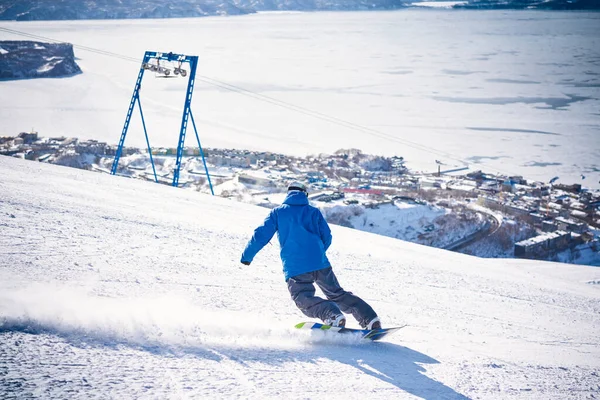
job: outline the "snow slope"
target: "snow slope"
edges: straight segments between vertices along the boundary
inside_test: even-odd
[[[282,398],[319,398],[333,388],[341,398],[542,399],[589,398],[600,395],[600,301],[600,272],[598,268],[528,261],[478,259],[333,225],[334,242],[328,254],[343,285],[371,302],[387,326],[406,323],[410,326],[383,343],[361,343],[351,338],[312,336],[291,326],[305,319],[290,300],[282,277],[277,244],[268,245],[248,268],[239,264],[239,256],[254,227],[264,219],[266,209],[163,185],[0,156],[0,398]]]

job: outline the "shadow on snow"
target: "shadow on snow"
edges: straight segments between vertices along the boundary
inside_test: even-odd
[[[219,352],[232,360],[244,365],[249,362],[260,362],[270,364],[278,364],[290,362],[315,363],[320,360],[326,359],[353,367],[365,374],[381,380],[415,396],[427,399],[469,399],[440,382],[428,377],[423,373],[427,370],[419,364],[439,364],[439,362],[431,357],[407,347],[390,343],[377,342],[355,345],[317,345],[310,348],[297,351],[259,348],[261,349],[226,349],[220,348]]]
[[[157,356],[170,355],[168,356],[193,357],[219,362],[229,360],[237,363],[243,368],[253,369],[252,363],[261,363],[275,367],[292,362],[312,364],[320,363],[324,359],[350,366],[371,377],[381,380],[415,396],[426,399],[469,399],[440,382],[425,375],[426,369],[420,364],[439,364],[438,360],[404,346],[385,342],[365,342],[351,344],[327,343],[305,343],[299,348],[281,348],[266,346],[246,346],[205,343],[186,345],[179,344],[173,345],[153,341],[135,342],[116,337],[109,339],[77,334],[77,332],[59,332],[32,326],[13,326],[0,327],[0,335],[7,333],[57,336],[77,347],[103,347],[117,352],[124,347],[147,352]]]

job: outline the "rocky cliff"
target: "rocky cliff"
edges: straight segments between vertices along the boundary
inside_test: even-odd
[[[46,43],[30,41],[0,41],[0,79],[4,80],[36,78],[63,77],[81,73],[80,67],[76,64],[72,45],[67,43]]]

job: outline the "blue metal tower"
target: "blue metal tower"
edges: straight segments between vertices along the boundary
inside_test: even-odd
[[[160,61],[174,62],[179,64],[173,70],[173,74],[185,77],[188,73],[186,69],[182,68],[183,62],[190,65],[188,82],[181,124],[176,157],[176,164],[173,179],[172,186],[178,187],[179,181],[179,176],[183,155],[188,119],[191,119],[211,192],[214,195],[213,189],[199,137],[191,110],[191,103],[195,79],[198,57],[169,53],[162,53],[150,51],[146,51],[140,68],[120,139],[111,170],[111,174],[115,175],[118,168],[118,163],[121,156],[126,136],[136,102],[139,108],[146,141],[155,179],[155,182],[159,182],[157,176],[140,100],[140,89],[145,70],[149,70],[166,76],[170,75],[171,69],[165,67],[160,65]]]

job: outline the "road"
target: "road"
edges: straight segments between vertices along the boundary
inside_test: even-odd
[[[485,224],[477,231],[472,234],[453,243],[445,247],[446,250],[455,251],[459,251],[477,241],[492,235],[499,229],[502,223],[502,219],[498,216],[491,212],[485,210],[478,207],[475,211],[486,215],[487,220]]]

